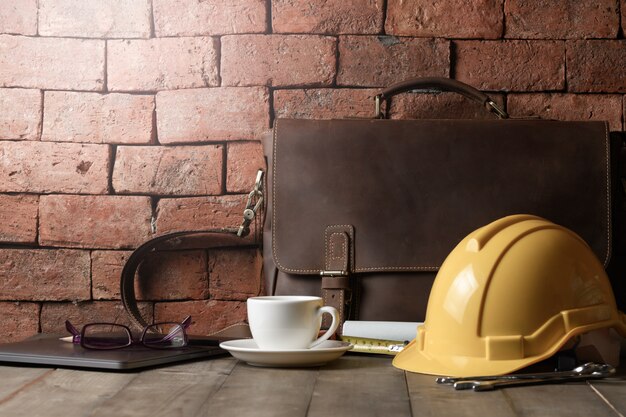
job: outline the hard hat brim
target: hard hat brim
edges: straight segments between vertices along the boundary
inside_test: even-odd
[[[622,337],[626,337],[626,317],[624,313],[618,312],[618,316],[606,321],[576,328],[565,334],[548,350],[539,355],[525,357],[517,359],[501,360],[493,360],[483,357],[453,356],[445,356],[441,355],[431,356],[419,348],[419,338],[414,339],[399,353],[395,356],[392,363],[394,367],[411,372],[434,375],[461,377],[483,375],[501,375],[510,373],[539,362],[554,355],[574,336],[598,329],[605,328],[614,328]]]
[[[492,361],[485,358],[471,358],[460,356],[447,356],[431,357],[420,350],[415,339],[410,344],[405,347],[402,352],[396,355],[392,363],[395,367],[406,371],[441,376],[458,376],[487,375],[497,375],[509,373],[544,359],[543,357],[539,358],[527,358],[511,360]]]

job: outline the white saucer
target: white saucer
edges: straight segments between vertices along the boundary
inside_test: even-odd
[[[266,367],[307,367],[320,366],[338,358],[353,347],[350,343],[339,341],[325,341],[315,348],[309,349],[283,350],[265,350],[259,349],[253,339],[241,339],[221,343],[220,347],[228,351],[236,358],[246,362],[251,365]]]

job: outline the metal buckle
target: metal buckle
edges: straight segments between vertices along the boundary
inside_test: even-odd
[[[321,271],[320,272],[320,276],[325,277],[348,276],[348,272],[347,271],[333,270],[323,270]]]
[[[382,96],[383,95],[379,94],[374,97],[375,103],[375,114],[374,118],[381,119],[382,119],[386,118],[386,114],[382,112],[381,104]]]
[[[259,170],[256,177],[255,186],[248,196],[246,207],[243,212],[243,220],[237,232],[237,236],[244,237],[250,233],[250,225],[252,221],[255,218],[258,211],[262,206],[263,200],[263,179],[264,171]]]
[[[497,115],[498,118],[503,119],[508,119],[509,117],[508,113],[507,113],[503,110],[492,100],[488,100],[486,103],[490,108],[489,110]]]
[[[319,272],[321,277],[328,277],[349,276],[348,271],[334,270],[323,270]],[[346,293],[344,297],[344,303],[347,305],[351,305],[353,292],[351,288],[347,288],[343,290]]]

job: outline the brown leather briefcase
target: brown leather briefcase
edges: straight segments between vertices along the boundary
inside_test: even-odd
[[[264,234],[264,253],[266,288],[269,295],[296,294],[320,295],[343,312],[343,319],[423,321],[431,286],[438,269],[449,252],[470,231],[509,214],[535,214],[574,230],[586,240],[612,276],[618,304],[624,305],[624,289],[619,278],[623,261],[621,225],[617,211],[623,211],[623,205],[616,206],[619,169],[617,164],[622,142],[620,134],[609,134],[608,123],[593,121],[569,122],[546,120],[509,118],[488,96],[469,86],[453,80],[436,78],[421,78],[398,84],[383,91],[377,98],[377,117],[372,119],[316,120],[279,119],[275,122],[273,136],[265,145],[268,162],[267,207]],[[434,89],[459,93],[483,104],[500,117],[492,120],[386,120],[382,107],[393,95],[414,89]]]

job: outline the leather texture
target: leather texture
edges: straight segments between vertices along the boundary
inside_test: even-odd
[[[321,294],[320,271],[327,269],[327,227],[342,224],[352,228],[349,266],[352,300],[347,317],[354,319],[423,321],[430,287],[442,262],[455,245],[468,233],[501,217],[513,214],[535,214],[571,229],[583,237],[606,267],[611,259],[612,237],[612,217],[611,146],[607,122],[565,122],[529,119],[483,120],[298,120],[280,119],[275,122],[273,136],[264,143],[269,168],[267,217],[264,233],[264,254],[266,289],[270,294]]]
[[[519,213],[539,215],[576,231],[588,242],[605,266],[610,256],[610,184],[609,137],[606,123],[509,120],[494,121],[454,120],[439,121],[349,120],[278,120],[275,125],[271,224],[273,257],[279,269],[293,274],[312,274],[325,270],[325,232],[328,225],[351,225],[354,229],[354,261],[350,272],[365,272],[437,270],[451,249],[469,232],[498,218]]]

